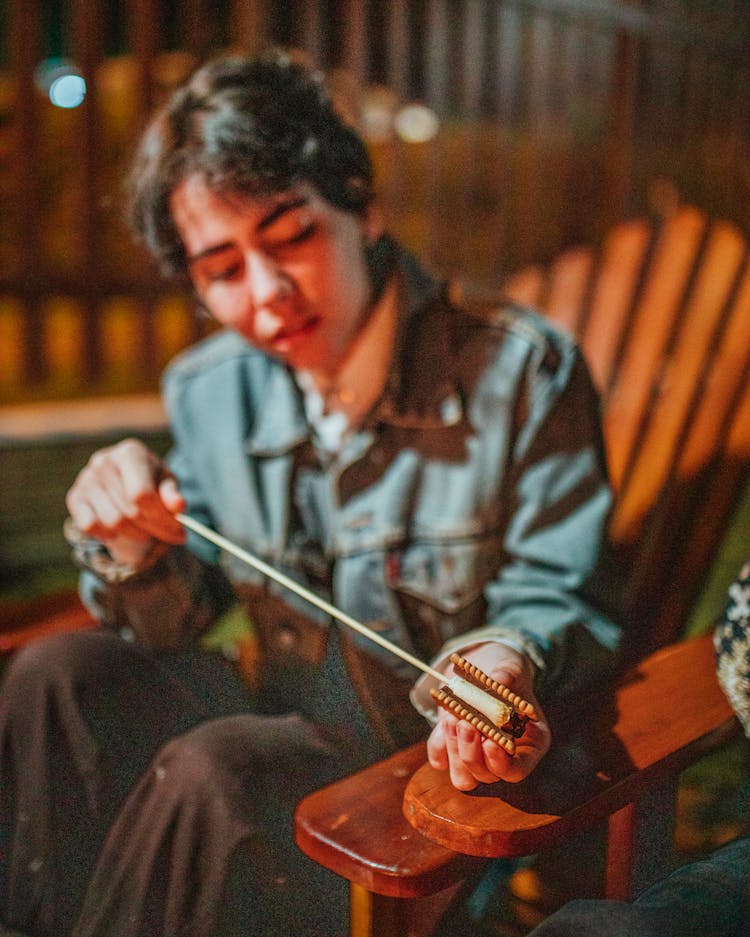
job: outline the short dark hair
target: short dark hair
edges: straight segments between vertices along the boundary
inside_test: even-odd
[[[172,220],[169,201],[174,189],[189,176],[199,174],[213,191],[251,196],[276,194],[302,182],[312,183],[321,196],[337,207],[360,215],[372,199],[373,177],[370,157],[360,136],[336,111],[321,74],[287,52],[275,49],[254,58],[221,57],[204,64],[175,91],[165,107],[155,115],[142,137],[128,179],[130,225],[167,272],[186,273],[184,246]]]

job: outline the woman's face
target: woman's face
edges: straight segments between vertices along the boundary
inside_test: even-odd
[[[184,180],[171,195],[171,213],[185,248],[188,270],[197,293],[212,316],[223,325],[237,331],[253,345],[297,369],[335,373],[350,344],[364,322],[369,305],[371,288],[365,258],[365,245],[380,234],[380,225],[372,210],[362,217],[336,208],[320,196],[312,185],[302,184],[280,194],[258,198],[214,193],[197,174]]]

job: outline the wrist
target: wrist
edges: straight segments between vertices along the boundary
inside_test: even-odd
[[[71,518],[67,518],[63,529],[64,535],[72,550],[73,561],[79,568],[92,572],[107,583],[119,584],[147,572],[171,549],[169,544],[156,540],[141,545],[133,541],[128,541],[129,547],[119,550],[111,550],[103,543],[87,535],[78,528]]]
[[[536,669],[532,660],[520,650],[500,641],[489,641],[467,647],[460,655],[488,676],[525,697],[533,690]]]

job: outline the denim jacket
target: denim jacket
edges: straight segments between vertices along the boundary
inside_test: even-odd
[[[301,479],[314,447],[299,388],[287,369],[230,332],[219,332],[181,355],[167,370],[162,387],[175,443],[170,459],[191,514],[324,597],[423,660],[439,658],[451,649],[484,640],[509,640],[536,661],[538,690],[567,694],[613,668],[621,630],[603,609],[616,606],[615,586],[602,574],[600,562],[611,500],[600,430],[597,398],[577,344],[536,313],[507,304],[478,314],[451,303],[448,291],[427,276],[409,256],[398,250],[399,320],[395,352],[385,391],[365,422],[347,437],[335,457],[318,459],[315,511],[325,519],[316,527]],[[131,628],[142,641],[160,647],[181,646],[199,637],[231,599],[230,582],[254,585],[266,594],[284,591],[191,533],[185,548],[175,548],[150,572],[116,585],[85,575],[83,596],[107,624]],[[355,633],[345,641],[409,684],[418,675],[410,665]],[[284,601],[327,628],[327,616],[287,594]],[[288,634],[265,644],[278,649],[294,640]]]

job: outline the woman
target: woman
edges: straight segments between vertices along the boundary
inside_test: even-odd
[[[429,757],[460,789],[528,776],[551,745],[542,707],[512,756],[448,714],[434,714],[427,686],[401,661],[293,600],[182,527],[177,515],[189,513],[409,651],[440,666],[454,648],[526,699],[573,692],[615,668],[621,629],[604,612],[603,597],[617,598],[599,563],[611,500],[594,392],[579,350],[571,339],[530,311],[502,304],[482,317],[465,309],[382,229],[366,148],[335,110],[318,75],[284,54],[212,61],[185,82],[155,117],[142,141],[131,179],[135,229],[167,270],[184,278],[221,329],[171,364],[162,383],[175,445],[166,462],[132,439],[95,453],[68,492],[69,535],[82,575],[82,594],[103,627],[34,644],[14,658],[0,693],[0,917],[40,937],[218,937],[222,935],[333,935],[347,932],[347,885],[300,854],[292,839],[292,811],[301,796],[413,739],[428,736]],[[201,646],[201,637],[241,592],[248,598],[264,657],[257,694]]]

